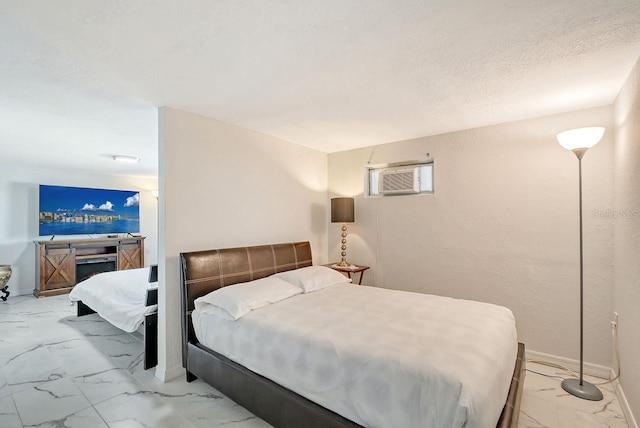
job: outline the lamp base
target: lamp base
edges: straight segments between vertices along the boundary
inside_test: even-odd
[[[349,263],[344,259],[340,262],[335,264],[335,266],[338,266],[342,268],[348,268],[352,265]]]
[[[594,385],[590,383],[583,380],[581,385],[579,379],[570,378],[572,379],[565,379],[561,384],[562,388],[567,392],[577,397],[588,400],[595,401],[599,401],[603,399],[603,395],[601,391]]]

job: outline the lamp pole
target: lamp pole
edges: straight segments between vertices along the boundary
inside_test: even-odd
[[[582,196],[582,157],[586,151],[586,150],[580,154],[574,150],[574,152],[578,158],[579,166],[579,234],[580,256],[580,380],[579,384],[583,387],[583,348],[584,342],[583,338],[584,336],[583,332],[584,296],[584,280],[583,257],[583,219]]]
[[[582,166],[581,162],[584,155],[589,147],[579,147],[572,150],[578,159],[579,165],[579,233],[580,255],[580,370],[579,379],[565,379],[561,384],[562,388],[567,392],[577,397],[593,401],[598,401],[603,399],[603,394],[596,386],[583,380],[583,368],[584,326],[584,276],[583,253],[583,225],[582,192]]]

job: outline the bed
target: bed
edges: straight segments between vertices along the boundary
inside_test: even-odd
[[[393,334],[382,334],[375,340],[351,340],[348,326],[356,326],[372,338],[371,331],[381,331],[386,318],[378,316],[384,310],[384,301],[391,296],[401,305],[417,298],[433,301],[434,307],[447,309],[454,304],[453,299],[349,285],[328,287],[320,291],[295,296],[253,312],[234,322],[218,318],[217,324],[203,321],[208,315],[200,308],[194,311],[196,300],[219,288],[267,277],[277,273],[312,267],[310,246],[308,242],[293,243],[185,253],[181,254],[182,323],[183,333],[183,364],[187,371],[187,380],[202,379],[275,427],[428,426],[429,421],[436,423],[429,410],[419,409],[422,413],[413,419],[411,405],[424,406],[437,397],[436,408],[450,410],[444,420],[451,420],[464,426],[516,427],[524,372],[522,364],[524,345],[517,343],[515,337],[505,341],[509,362],[499,362],[506,356],[495,356],[496,364],[503,366],[500,380],[479,393],[491,399],[499,418],[479,414],[478,419],[467,419],[463,405],[450,409],[451,403],[462,402],[468,388],[473,390],[473,384],[456,390],[454,365],[447,366],[443,391],[449,389],[459,396],[460,400],[435,393],[434,383],[424,383],[416,389],[408,383],[418,370],[421,352],[425,352],[425,366],[436,366],[448,357],[444,346],[434,357],[427,348],[420,349],[406,348],[406,353],[392,351]],[[280,352],[284,367],[291,367],[301,360],[310,376],[264,370],[267,352],[249,353],[252,342],[259,348],[272,348]],[[346,396],[331,381],[337,378],[353,390],[372,388],[382,394],[378,399],[378,410],[361,406],[361,400]],[[460,379],[464,380],[474,363],[465,366],[463,353],[454,347],[449,359],[457,361]],[[313,372],[322,383],[305,390],[290,379],[297,379],[303,384],[313,378]],[[356,300],[366,302],[357,313],[346,304],[331,304]],[[402,378],[398,382],[370,376],[379,372]],[[324,329],[318,333],[308,334],[307,325],[316,322]],[[313,367],[306,367],[305,350],[319,362]],[[462,301],[462,312],[483,303]],[[333,318],[345,323],[349,317],[357,317],[347,325],[331,324]],[[345,356],[339,366],[331,365],[336,354]],[[292,336],[304,337],[305,343],[297,345],[290,340]],[[385,354],[395,363],[390,365],[377,354]],[[511,312],[503,308],[495,310],[499,317]],[[331,338],[331,330],[345,333],[341,344],[340,334]],[[360,386],[348,376],[356,377],[362,373]],[[371,357],[363,364],[360,350]],[[272,336],[274,325],[279,325],[280,332]],[[495,357],[484,356],[485,366]],[[405,401],[411,401],[409,407],[403,408]],[[408,421],[424,421],[419,425]],[[390,413],[395,419],[385,419]],[[328,319],[321,319],[328,312]]]
[[[116,327],[126,332],[131,333],[142,327],[144,340],[144,370],[157,366],[157,265],[145,268],[121,270],[96,274],[75,285],[69,295],[70,300],[77,303],[77,317],[95,313]]]

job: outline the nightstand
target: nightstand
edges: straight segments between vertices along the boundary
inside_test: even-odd
[[[329,267],[335,270],[345,274],[351,279],[353,274],[360,273],[360,277],[357,285],[361,285],[364,272],[370,268],[369,266],[361,266],[351,265],[351,267],[343,267],[337,266],[337,262],[335,263],[323,265]]]

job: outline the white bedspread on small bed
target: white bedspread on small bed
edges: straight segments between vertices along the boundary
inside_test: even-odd
[[[145,306],[146,290],[158,286],[148,282],[149,268],[123,270],[101,273],[76,284],[69,295],[71,302],[80,300],[113,325],[127,332],[133,332],[144,322],[144,316],[157,311],[157,305]]]
[[[313,293],[301,294],[254,311],[233,322],[207,313],[207,308],[192,312],[196,335],[202,344],[289,389],[365,427],[495,427],[507,397],[517,352],[517,340],[514,317],[509,309],[485,303],[354,285],[337,285]]]

